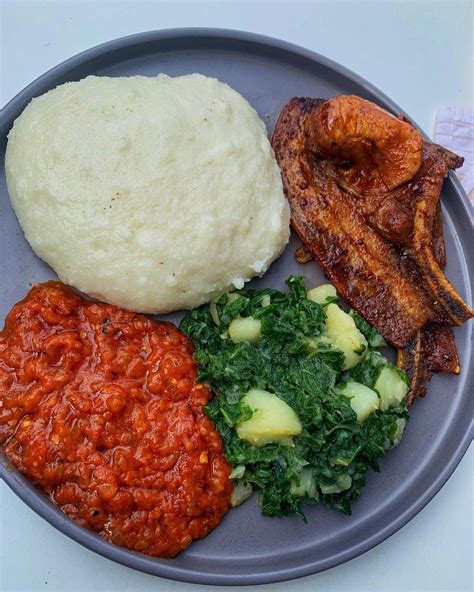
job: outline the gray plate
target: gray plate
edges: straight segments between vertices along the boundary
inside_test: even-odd
[[[470,362],[472,322],[455,331],[463,370],[460,377],[441,375],[431,381],[428,399],[418,401],[411,413],[411,420],[401,444],[383,461],[381,474],[371,473],[361,499],[353,505],[353,515],[348,517],[320,506],[307,508],[308,525],[296,517],[268,519],[261,516],[254,497],[242,506],[228,513],[219,527],[203,540],[196,541],[175,560],[160,560],[113,546],[68,519],[0,456],[0,472],[6,483],[36,512],[68,536],[104,556],[144,572],[182,581],[217,584],[257,584],[285,580],[311,574],[339,564],[362,553],[388,537],[407,522],[435,495],[457,466],[471,439],[471,409],[472,376],[467,376]],[[283,103],[294,96],[327,97],[343,93],[353,93],[372,100],[395,113],[402,112],[395,104],[374,87],[348,70],[317,54],[278,40],[241,32],[204,29],[179,29],[140,34],[110,42],[82,53],[49,71],[26,88],[2,110],[0,126],[1,149],[4,154],[7,133],[15,119],[31,99],[64,82],[80,79],[90,74],[113,76],[201,73],[227,82],[249,100],[265,122],[270,134]],[[26,242],[9,203],[2,167],[0,183],[0,317],[4,318],[14,303],[23,298],[31,284],[55,277],[51,269],[36,257]],[[473,259],[467,248],[472,242],[469,203],[460,185],[452,174],[443,187],[444,218],[448,256],[447,274],[466,301],[471,301]],[[297,265],[292,254],[298,242],[294,236],[286,251],[261,280],[252,282],[253,286],[283,287],[285,277],[294,272],[306,274],[309,286],[321,282],[324,278],[316,264]]]

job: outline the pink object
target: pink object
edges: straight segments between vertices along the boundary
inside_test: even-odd
[[[472,203],[474,204],[474,109],[470,108],[456,107],[452,106],[443,108],[438,110],[436,116],[434,132],[434,141],[439,144],[451,150],[465,159],[463,166],[459,169],[456,172],[462,184]]]

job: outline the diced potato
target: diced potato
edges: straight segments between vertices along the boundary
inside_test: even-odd
[[[331,303],[326,308],[326,334],[335,346],[343,352],[345,358],[344,371],[353,367],[361,360],[361,353],[356,353],[356,351],[363,351],[368,345],[364,335],[358,330],[352,317],[341,309],[337,304]]]
[[[391,407],[396,406],[402,402],[408,393],[409,387],[396,370],[393,368],[385,366],[382,369],[374,385],[374,389],[380,394],[380,409],[384,411]]]
[[[322,494],[330,494],[339,493],[346,490],[350,488],[352,484],[352,480],[351,476],[347,474],[343,474],[338,477],[336,484],[328,485],[321,485],[320,487]]]
[[[379,408],[379,398],[376,392],[365,385],[355,382],[348,382],[339,390],[343,395],[349,397],[351,407],[357,415],[357,421],[361,423],[366,420],[369,415],[374,411]]]
[[[321,305],[325,305],[327,298],[337,297],[337,294],[336,290],[332,284],[324,284],[307,291],[307,298]]]
[[[262,298],[261,302],[261,306],[264,308],[270,305],[271,303],[271,298],[269,294],[265,294]]]
[[[261,446],[270,443],[278,443],[287,445],[292,443],[291,437],[299,435],[302,430],[302,425],[293,409],[281,399],[274,394],[267,391],[256,389],[252,389],[244,396],[243,400],[252,410],[253,414],[251,418],[237,425],[237,433],[240,438],[256,446]]]
[[[254,343],[260,340],[261,336],[261,321],[250,316],[248,317],[233,319],[229,326],[228,332],[231,340],[235,343],[244,342],[244,341]]]

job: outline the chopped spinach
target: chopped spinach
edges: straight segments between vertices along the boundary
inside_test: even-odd
[[[346,381],[355,381],[372,388],[382,367],[390,363],[373,348],[385,345],[382,336],[361,317],[351,310],[357,328],[366,336],[368,344],[360,362],[350,370],[343,372],[344,354],[319,337],[324,331],[326,314],[324,307],[308,299],[303,278],[292,276],[287,281],[288,293],[275,290],[247,290],[221,296],[210,306],[193,310],[183,319],[180,329],[194,341],[200,381],[209,384],[216,395],[204,409],[221,434],[227,459],[236,468],[239,481],[251,484],[260,494],[259,505],[264,516],[282,516],[295,512],[304,519],[303,505],[321,500],[326,505],[350,515],[352,502],[360,496],[369,468],[379,471],[378,460],[398,441],[408,414],[405,402],[382,412],[378,409],[362,423],[358,423],[349,399],[338,392],[337,386]],[[252,445],[237,436],[236,425],[252,417],[252,409],[241,400],[248,391],[255,388],[270,391],[287,403],[297,415],[302,425],[301,434],[294,438],[293,446],[278,444]],[[261,339],[255,343],[234,343],[228,336],[229,324],[238,317],[252,316],[261,321]]]

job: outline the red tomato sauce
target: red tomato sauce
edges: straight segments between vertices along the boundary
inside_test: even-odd
[[[209,388],[197,383],[192,342],[171,324],[158,322],[111,305],[88,301],[59,282],[49,282],[34,287],[23,301],[14,306],[0,335],[0,443],[10,461],[48,495],[51,500],[82,526],[95,531],[106,540],[153,556],[172,557],[217,526],[229,507],[232,487],[220,437],[202,408],[212,396]]]

